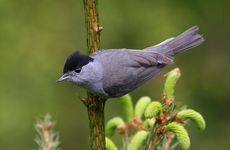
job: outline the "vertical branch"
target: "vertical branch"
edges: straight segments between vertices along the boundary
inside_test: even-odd
[[[106,99],[98,97],[93,96],[89,94],[88,93],[88,97],[83,101],[87,108],[88,112],[89,123],[90,131],[90,146],[91,150],[105,150],[105,141],[104,120],[104,108]],[[102,29],[102,27],[99,27],[99,19],[97,7],[98,7],[98,0],[83,0],[84,4],[85,14],[86,27],[87,33],[87,44],[89,53],[91,54],[98,50],[100,47],[100,32]]]
[[[87,44],[89,52],[89,53],[93,53],[99,49],[100,47],[100,32],[102,29],[102,27],[99,27],[99,18],[97,6],[98,2],[98,0],[82,0],[84,1],[85,17],[86,24],[87,36]]]
[[[93,150],[105,150],[105,137],[104,120],[104,113],[105,99],[104,99],[97,97],[91,97],[89,96],[83,101],[86,106],[87,106],[89,122],[90,132],[90,149]]]

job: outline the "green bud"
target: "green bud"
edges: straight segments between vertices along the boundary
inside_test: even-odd
[[[140,150],[141,147],[143,143],[146,139],[148,135],[148,132],[144,131],[138,131],[134,136],[132,139],[128,148],[128,150]]]
[[[145,97],[141,97],[137,102],[135,106],[135,110],[134,113],[135,111],[135,116],[138,116],[136,117],[141,118],[147,106],[151,101],[150,97],[144,96]]]
[[[110,140],[107,136],[106,139],[106,150],[118,150],[118,149],[112,140]]]
[[[166,130],[171,132],[175,134],[176,137],[178,142],[182,148],[182,149],[186,150],[189,149],[190,145],[190,139],[186,129],[180,124],[176,122],[172,122],[167,125],[166,126]]]
[[[158,113],[162,111],[162,104],[161,103],[157,101],[154,101],[149,104],[148,105],[146,109],[145,110],[145,117],[147,118],[151,118],[155,117]]]
[[[190,109],[187,109],[183,110],[177,113],[177,116],[182,119],[190,119],[196,123],[197,127],[201,129],[202,130],[204,130],[206,126],[205,120],[204,119],[202,115],[198,112],[194,110]]]
[[[129,94],[127,94],[121,97],[119,97],[119,99],[122,105],[122,107],[124,111],[127,121],[131,121],[133,118],[134,113],[133,109],[133,105],[131,97]]]
[[[117,129],[118,128],[126,125],[125,124],[125,123],[122,118],[118,117],[115,117],[111,119],[107,122],[106,127],[106,136],[110,137],[113,136]]]
[[[165,75],[167,76],[164,86],[163,93],[165,94],[166,98],[166,99],[170,99],[172,98],[174,94],[175,86],[177,82],[181,75],[179,68],[176,68],[174,69]]]
[[[145,126],[143,127],[149,128],[153,127],[156,121],[156,119],[154,118],[149,118],[151,119],[146,119],[143,124]]]

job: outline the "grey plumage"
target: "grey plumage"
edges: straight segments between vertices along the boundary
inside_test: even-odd
[[[162,67],[173,62],[172,58],[150,51],[145,51],[125,49],[119,50],[108,50],[102,51],[93,55],[92,54],[92,58],[99,61],[102,65],[103,71],[107,73],[104,75],[102,80],[103,84],[103,88],[106,93],[111,97],[115,97],[123,95],[135,89],[145,81],[151,78],[155,74],[159,72]]]
[[[149,47],[144,50],[148,51],[152,51],[163,54],[171,56],[173,56],[178,53],[180,53],[184,51],[195,47],[199,45],[204,42],[204,37],[203,39],[202,35],[198,34],[199,29],[198,26],[194,26],[190,28],[176,37],[175,38],[171,38],[160,43],[160,44],[150,47]]]
[[[201,44],[204,40],[202,36],[197,33],[199,29],[196,25],[176,37],[168,39],[157,45],[140,50],[126,49],[114,49],[102,50],[98,51],[90,56],[94,60],[83,67],[82,65],[82,70],[79,74],[75,74],[73,78],[64,79],[79,84],[85,87],[89,90],[94,94],[99,96],[112,97],[116,97],[121,96],[135,89],[140,86],[145,82],[153,77],[165,66],[169,64],[173,63],[174,55],[176,54],[197,46]]]

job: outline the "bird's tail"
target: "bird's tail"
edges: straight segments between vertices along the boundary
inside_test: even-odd
[[[149,51],[153,51],[158,53],[162,53],[170,56],[174,56],[175,54],[180,53],[187,50],[197,46],[204,42],[204,37],[203,39],[202,35],[198,34],[199,28],[196,26],[194,26],[190,28],[176,37],[175,38],[171,38],[164,41],[157,45],[150,47],[149,47],[143,50]]]

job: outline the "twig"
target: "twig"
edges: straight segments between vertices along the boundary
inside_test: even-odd
[[[36,139],[35,140],[36,142],[39,146],[39,150],[58,150],[59,144],[60,144],[59,139],[59,135],[53,131],[54,124],[56,124],[51,121],[51,116],[48,114],[47,114],[43,117],[38,119],[36,124],[35,127],[37,131],[38,135]]]
[[[166,137],[167,135],[167,140],[163,148],[163,150],[170,150],[170,144],[171,144],[174,137],[174,134],[170,132],[168,133],[167,133]]]
[[[150,135],[146,145],[146,148],[144,149],[150,150],[154,150],[160,137],[166,132],[164,127],[166,123],[175,119],[175,114],[171,115],[166,112],[156,117],[157,125],[156,127],[153,127],[153,130],[151,135]],[[169,145],[171,143],[170,141]]]
[[[160,133],[162,129],[163,125],[158,125],[160,126],[157,126],[153,132],[153,135],[151,135],[149,140],[147,144],[147,150],[154,150],[156,146],[156,144],[161,134]]]

